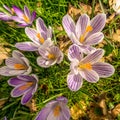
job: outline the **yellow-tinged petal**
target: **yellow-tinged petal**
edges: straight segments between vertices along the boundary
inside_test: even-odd
[[[24,70],[28,68],[24,65],[22,64],[14,64],[14,68],[20,70]]]
[[[92,70],[92,67],[91,63],[82,64],[80,63],[78,67],[82,69],[85,69]]]
[[[58,105],[54,108],[53,113],[55,117],[56,117],[60,115],[60,113],[61,109],[59,105]]]
[[[33,84],[33,82],[27,82],[27,83],[19,88],[19,90],[24,90],[32,86]]]
[[[36,36],[39,38],[40,43],[44,44],[42,43],[44,43],[44,38],[42,37],[41,36],[39,32]]]

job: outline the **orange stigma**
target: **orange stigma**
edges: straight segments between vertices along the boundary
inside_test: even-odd
[[[30,21],[30,19],[25,15],[23,15],[23,18],[26,23],[29,23]]]
[[[93,30],[92,26],[88,25],[90,26],[87,26],[85,32],[84,31],[83,35],[80,36],[80,40],[79,40],[82,44],[84,41],[85,37],[87,33]]]
[[[22,64],[14,64],[14,68],[18,70],[24,70],[28,68],[24,65]]]
[[[58,117],[60,114],[61,109],[59,105],[58,105],[54,108],[53,113],[55,117]]]
[[[41,36],[39,32],[36,36],[38,37],[41,44],[45,43],[44,42],[44,38],[42,37]]]
[[[92,70],[92,66],[91,63],[87,63],[85,64],[79,64],[78,68],[79,66],[79,68],[84,69]]]
[[[24,90],[32,86],[33,84],[33,82],[27,82],[27,83],[19,88],[19,90]]]
[[[11,13],[14,14],[15,13],[13,8],[11,8]]]
[[[55,55],[53,54],[48,54],[47,58],[48,56],[48,59],[55,59]]]

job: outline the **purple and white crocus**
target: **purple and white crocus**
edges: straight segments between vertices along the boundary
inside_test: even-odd
[[[59,97],[55,100],[53,100],[48,103],[39,113],[35,119],[36,120],[69,120],[70,118],[70,112],[68,106],[67,108],[67,104],[66,106],[68,100],[64,97]]]
[[[114,72],[115,70],[113,66],[107,63],[101,62],[100,63],[100,59],[103,57],[104,53],[104,50],[100,49],[98,49],[92,53],[90,54],[89,54],[83,58],[83,54],[82,54],[80,49],[78,45],[72,44],[74,45],[70,46],[68,53],[68,57],[71,62],[70,70],[71,70],[67,77],[67,83],[70,90],[75,91],[79,90],[81,87],[83,83],[83,79],[87,80],[88,82],[95,83],[99,80],[100,76],[101,78],[105,78],[111,76]]]
[[[22,27],[31,26],[33,22],[36,17],[36,12],[32,12],[32,16],[30,13],[30,11],[27,6],[24,6],[24,11],[23,11],[19,8],[17,6],[13,6],[13,9],[17,16],[12,16],[12,20],[17,21],[15,22],[21,23],[17,25]]]
[[[89,53],[93,50],[96,49],[90,46],[95,45],[99,43],[103,40],[104,36],[105,35],[101,32],[105,25],[106,19],[106,15],[104,14],[99,14],[94,17],[90,22],[90,20],[89,16],[86,14],[82,14],[79,18],[76,24],[75,23],[71,17],[68,14],[64,16],[62,22],[64,28],[68,36],[73,43],[79,45],[81,49],[83,52],[88,54]]]
[[[0,20],[7,21],[12,20],[12,17],[14,14],[15,13],[13,8],[9,8],[8,6],[4,5],[3,4],[4,9],[8,11],[7,12],[3,11],[5,12],[0,12]]]
[[[37,89],[38,85],[38,79],[36,75],[32,74],[33,75],[19,75],[16,77],[9,79],[8,82],[9,85],[15,87],[11,92],[11,96],[13,97],[17,97],[22,96],[21,103],[23,105],[30,101]]]
[[[44,22],[41,18],[38,18],[36,21],[36,29],[31,28],[27,27],[25,28],[25,32],[27,36],[28,36],[31,41],[32,39],[32,42],[26,42],[16,43],[15,47],[16,45],[16,49],[17,48],[21,50],[28,51],[37,51],[39,47],[45,47],[43,48],[48,47],[54,44],[53,43],[51,40],[52,38],[52,31],[51,27],[47,28]]]
[[[23,74],[29,74],[30,73],[32,69],[30,65],[29,66],[29,62],[27,58],[20,52],[16,50],[15,49],[12,53],[12,57],[9,58],[5,60],[5,62],[6,66],[1,67],[0,70],[0,75],[7,76],[13,76]]]
[[[38,49],[38,51],[40,55],[37,59],[37,64],[42,67],[47,68],[57,63],[58,64],[60,64],[62,62],[63,58],[63,54],[57,46],[49,46],[51,47],[43,48],[43,47]]]

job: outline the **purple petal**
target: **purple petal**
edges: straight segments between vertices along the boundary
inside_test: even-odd
[[[52,29],[49,25],[49,27],[47,31],[47,38],[50,38],[51,40],[52,36]]]
[[[10,12],[8,13],[12,13],[11,9],[6,5],[3,5],[4,8],[8,11]]]
[[[90,36],[90,35],[95,33],[98,32],[102,31],[103,27],[104,28],[106,20],[106,14],[99,14],[95,16],[91,21],[91,23],[90,23],[93,29],[92,31],[88,33],[88,36]]]
[[[37,38],[37,34],[38,34],[36,30],[35,29],[26,27],[25,30],[26,35],[30,38],[28,39],[30,39],[35,43],[38,45],[40,45],[39,39]]]
[[[33,95],[31,89],[30,91],[26,93],[22,96],[21,103],[23,105],[24,105],[31,100],[31,99]]]
[[[47,28],[44,22],[41,18],[38,18],[36,21],[36,27],[38,32],[39,30],[39,32],[46,41],[47,37]]]
[[[36,120],[46,120],[48,115],[51,111],[51,108],[50,107],[46,107],[44,108],[40,111],[35,119]]]
[[[74,61],[72,60],[77,59],[79,62],[83,57],[83,55],[81,51],[79,46],[75,44],[74,44],[70,46],[68,52],[68,57],[70,61]]]
[[[23,87],[27,84],[23,84],[21,85],[20,85],[14,88],[11,92],[11,96],[14,97],[18,97],[26,93],[32,89],[33,89],[32,85],[31,87]]]
[[[15,46],[17,48],[20,50],[27,51],[37,51],[38,49],[38,45],[34,44],[36,43],[28,42],[19,42],[21,43],[16,43]]]
[[[67,77],[67,82],[69,89],[73,91],[77,91],[82,87],[83,81],[81,76],[79,75],[81,74],[75,74],[70,72]]]
[[[30,19],[31,18],[30,11],[27,6],[24,6],[24,12],[25,16],[26,16]]]
[[[23,19],[17,16],[12,16],[11,19],[19,23],[21,23],[25,24],[25,20],[24,22]]]
[[[64,114],[60,117],[62,118],[63,115],[64,117],[64,119],[59,119],[62,120],[69,120],[70,118],[70,111],[68,107],[67,106],[63,106],[62,110],[62,114]]]
[[[8,80],[8,83],[9,85],[14,87],[18,85],[23,84],[26,82],[16,77],[14,78],[12,78]]]
[[[95,33],[90,36],[85,40],[84,44],[89,45],[95,45],[99,43],[103,40],[104,36],[105,35],[101,32],[96,32],[98,33]]]
[[[84,34],[86,30],[86,28],[89,24],[90,23],[90,19],[88,15],[86,14],[84,14],[80,16],[78,21],[79,27],[81,24],[81,34]]]
[[[70,37],[72,32],[73,33],[75,34],[75,24],[72,18],[67,14],[63,17],[62,23],[64,28],[66,32],[69,37]]]
[[[47,57],[49,53],[50,50],[51,49],[46,47],[46,48],[43,47],[39,47],[38,51],[40,55],[47,60],[49,58]],[[47,49],[46,48],[47,48]]]
[[[8,21],[13,19],[12,18],[11,16],[4,13],[0,12],[0,20]]]
[[[15,76],[12,74],[10,74],[11,69],[9,67],[5,66],[4,66],[0,68],[0,75],[5,76]]]
[[[20,27],[24,27],[22,28],[27,27],[32,25],[27,23],[26,23],[22,23],[17,25]]]
[[[16,14],[20,17],[22,17],[24,14],[22,10],[16,6],[13,6],[13,8]]]
[[[18,58],[18,59],[22,57],[24,57],[24,56],[20,51],[16,50],[15,49],[12,53],[12,55],[14,58]]]
[[[86,56],[86,57],[80,62],[84,64],[85,63],[91,63],[91,64],[95,63],[101,59],[104,54],[104,50],[102,49],[97,49],[96,51]]]
[[[112,73],[113,75],[115,70],[113,66],[107,63],[98,62],[92,65],[93,70],[95,70],[98,74],[99,76],[105,78],[103,77],[108,77],[112,75]]]
[[[74,33],[70,33],[72,34],[68,36],[70,36],[70,40],[74,43],[73,44],[81,45],[81,44],[78,39],[75,35]]]
[[[31,18],[31,22],[33,22],[36,17],[36,12],[34,12],[36,11],[32,12]]]
[[[82,70],[81,69],[80,74],[83,78],[89,82],[94,83],[95,83],[99,80],[99,76],[94,70],[90,70],[84,69],[86,70]]]
[[[56,100],[59,102],[63,102],[61,103],[67,104],[68,100],[66,97],[60,96],[61,97],[57,97]]]
[[[27,71],[25,70],[15,70],[11,69],[9,72],[10,75],[11,73],[11,76],[15,76],[18,75],[23,74]]]
[[[71,62],[70,66],[70,70],[74,72],[76,74],[78,74],[79,73],[78,68],[78,66],[80,62],[76,59],[73,59],[75,60]]]

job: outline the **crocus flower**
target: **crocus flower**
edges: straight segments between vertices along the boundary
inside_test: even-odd
[[[21,50],[28,51],[37,51],[39,47],[47,47],[53,45],[53,42],[51,41],[52,35],[52,31],[51,27],[47,28],[44,22],[41,18],[38,18],[36,21],[36,29],[26,27],[25,30],[26,35],[33,41],[31,42],[24,42],[18,43],[14,46],[17,46],[15,47]]]
[[[8,84],[11,86],[15,87],[11,92],[11,96],[13,97],[17,97],[22,96],[21,103],[23,105],[30,101],[37,89],[38,85],[38,79],[36,75],[32,74],[33,75],[20,75],[14,78],[10,78],[12,79],[8,80]]]
[[[0,20],[9,21],[7,20],[12,20],[11,16],[14,15],[14,9],[12,8],[7,7],[9,6],[4,5],[2,6],[8,11],[6,12],[0,12]]]
[[[70,118],[70,113],[69,109],[66,105],[68,100],[64,97],[58,97],[57,99],[49,102],[45,107],[45,108],[42,109],[39,113],[35,119],[36,120],[69,120]]]
[[[24,6],[24,11],[23,11],[19,8],[17,6],[13,6],[14,12],[15,12],[17,16],[12,16],[12,19],[17,22],[21,24],[18,25],[24,27],[32,25],[33,22],[36,17],[36,12],[32,12],[32,15],[31,15],[29,10],[27,6]]]
[[[46,68],[51,66],[55,64],[56,62],[58,64],[62,62],[63,58],[63,54],[58,47],[54,46],[50,46],[52,47],[44,48],[39,48],[39,50],[38,51],[41,56],[40,55],[37,59],[37,64],[42,67]]]
[[[90,46],[95,45],[102,41],[104,37],[103,33],[101,32],[105,25],[106,17],[106,15],[104,14],[99,14],[94,17],[90,22],[90,20],[89,16],[86,14],[81,15],[78,20],[76,24],[75,23],[71,17],[68,14],[64,16],[62,22],[64,28],[67,34],[73,43],[79,45],[81,49],[84,53],[88,53],[92,50],[95,50]]]
[[[12,53],[12,57],[9,58],[5,60],[5,62],[6,66],[1,67],[0,70],[0,75],[7,76],[13,76],[23,74],[29,74],[30,73],[32,69],[30,65],[29,66],[29,62],[27,58],[20,52],[16,50],[15,49]]]
[[[120,0],[116,0],[114,4],[113,3],[113,8],[116,13],[116,14],[120,14]]]
[[[72,44],[74,45],[70,46],[68,54],[68,57],[71,62],[70,70],[71,68],[71,70],[67,77],[67,81],[68,87],[71,89],[69,90],[75,91],[79,90],[83,83],[83,79],[87,80],[88,82],[95,83],[98,81],[100,77],[103,78],[111,76],[114,72],[115,71],[113,66],[107,63],[101,62],[100,61],[100,60],[104,54],[104,50],[100,49],[98,49],[92,53],[90,54],[89,54],[83,58],[83,54],[82,54],[80,49],[78,45]]]
[[[4,120],[7,120],[7,117],[5,115]]]

